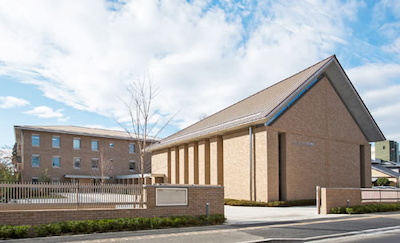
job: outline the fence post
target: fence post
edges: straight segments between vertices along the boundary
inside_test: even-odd
[[[76,208],[78,211],[79,208],[79,179],[76,185]]]
[[[320,186],[316,186],[316,202],[317,210],[317,214],[320,214],[321,212],[321,190]]]

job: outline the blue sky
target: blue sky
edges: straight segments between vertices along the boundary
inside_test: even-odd
[[[126,98],[125,88],[128,83],[142,78],[148,74],[160,91],[152,106],[166,115],[178,113],[162,136],[166,136],[197,121],[204,114],[209,115],[313,64],[335,53],[343,67],[378,124],[388,139],[399,141],[400,95],[400,1],[331,1],[327,0],[279,1],[177,0],[173,1],[137,0],[126,1],[76,0],[3,0],[0,4],[0,146],[14,144],[13,125],[71,125],[121,129],[116,122],[124,123],[129,119],[121,100]]]

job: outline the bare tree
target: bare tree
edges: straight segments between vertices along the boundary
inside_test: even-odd
[[[157,138],[161,131],[167,126],[174,116],[172,116],[160,125],[161,120],[163,118],[158,110],[153,110],[152,107],[153,101],[158,92],[158,88],[155,88],[151,79],[148,75],[143,78],[132,82],[127,86],[128,100],[121,99],[129,115],[130,121],[129,127],[128,127],[120,123],[118,124],[126,131],[137,146],[137,152],[140,163],[136,163],[137,170],[140,174],[139,179],[139,184],[144,184],[144,174],[149,171],[151,164],[150,162],[151,158],[148,149],[150,145],[157,141]]]
[[[4,146],[0,149],[0,181],[15,181],[17,180],[17,176],[15,172],[15,168],[13,164],[12,165],[13,153],[12,147]]]
[[[107,158],[106,153],[105,155],[104,149],[100,149],[100,157],[98,160],[94,161],[91,162],[96,164],[92,164],[92,170],[94,175],[100,177],[100,184],[103,185],[105,184],[107,179],[110,177],[114,167],[113,161]]]
[[[198,117],[199,120],[202,120],[208,117],[206,113],[201,113]]]

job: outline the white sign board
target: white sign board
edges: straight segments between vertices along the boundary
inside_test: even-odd
[[[184,206],[188,205],[188,195],[187,188],[156,188],[156,206]]]

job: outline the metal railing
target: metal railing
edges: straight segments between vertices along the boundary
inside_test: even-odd
[[[39,183],[35,184],[31,183],[4,183],[0,182],[0,210],[22,210],[45,209],[70,209],[93,208],[114,208],[118,209],[137,208],[145,208],[146,204],[146,197],[143,185],[121,184],[96,184],[62,183]]]
[[[365,188],[361,189],[361,201],[364,202],[399,202],[400,200],[400,189],[374,189]]]

